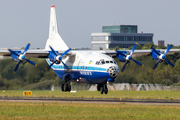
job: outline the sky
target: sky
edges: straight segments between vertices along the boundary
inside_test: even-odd
[[[21,48],[26,46],[28,42],[31,42],[31,48],[40,48],[44,49],[46,42],[48,38],[49,30],[50,8],[53,4],[56,6],[56,13],[58,25],[59,33],[62,38],[69,47],[77,48],[81,48],[86,47],[91,48],[91,33],[102,33],[102,26],[119,24],[124,25],[138,25],[138,32],[153,33],[154,35],[153,40],[156,45],[158,40],[165,40],[165,45],[172,43],[176,46],[180,45],[180,23],[180,17],[179,13],[180,9],[180,0],[0,0],[0,48],[8,48],[19,47]]]

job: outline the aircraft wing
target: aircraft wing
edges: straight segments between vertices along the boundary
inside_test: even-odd
[[[40,49],[36,49],[38,50],[28,50],[26,54],[26,57],[41,58],[48,58],[49,53],[48,50]],[[152,50],[135,50],[132,56],[135,57],[143,56],[147,56],[151,55]],[[117,57],[117,52],[114,50],[99,50],[95,51],[92,52],[94,52],[103,53],[108,55],[114,58],[115,57]],[[0,49],[0,56],[11,56],[11,54],[8,50]],[[169,54],[179,53],[180,51],[180,49],[172,49],[166,54],[170,55]],[[77,51],[75,50],[71,50],[73,51],[69,51],[66,55],[67,56],[74,55],[74,51]],[[121,52],[126,51],[128,53],[130,53],[131,50],[117,50],[119,51],[123,51]],[[159,49],[160,51],[164,53],[165,50],[166,52],[166,49]],[[65,52],[64,51],[58,51],[60,55],[61,54]],[[25,50],[13,50],[15,51],[19,51],[23,52]]]
[[[132,56],[135,57],[143,56],[147,56],[151,55],[152,50],[135,50]],[[102,53],[104,53],[114,58],[115,57],[117,57],[117,52],[114,50],[108,50],[106,51],[102,51]],[[166,54],[168,55],[176,53],[179,53],[180,51],[180,49],[172,49]],[[126,51],[128,53],[130,53],[131,50],[117,50],[119,51],[123,51],[121,52]],[[167,49],[159,49],[163,54],[166,50]]]
[[[48,58],[49,53],[48,50],[41,49],[39,50],[28,50],[26,53],[26,57],[28,57],[31,58],[29,57],[36,58]],[[7,50],[0,49],[0,56],[11,56],[11,53]],[[72,55],[71,51],[70,51],[65,55]],[[58,50],[59,54],[61,54],[65,51],[59,51]],[[13,50],[15,51],[19,51],[23,52],[25,50]]]

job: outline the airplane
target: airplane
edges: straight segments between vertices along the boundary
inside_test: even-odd
[[[49,37],[46,42],[45,49],[41,50],[28,50],[30,46],[29,42],[24,51],[7,49],[9,50],[0,50],[0,56],[11,56],[14,61],[18,62],[14,70],[15,73],[18,68],[19,64],[25,60],[31,64],[37,67],[37,64],[25,58],[26,57],[42,58],[46,58],[46,60],[49,65],[46,69],[49,71],[50,67],[63,82],[61,86],[61,90],[65,92],[71,92],[71,87],[70,82],[82,83],[93,84],[97,84],[97,89],[101,94],[105,93],[106,94],[108,93],[107,82],[114,82],[119,73],[119,68],[116,61],[112,58],[117,57],[120,61],[125,63],[121,71],[122,73],[127,65],[131,60],[137,64],[143,67],[143,64],[133,59],[133,57],[150,55],[154,57],[155,56],[159,56],[159,54],[153,54],[158,52],[154,50],[135,50],[138,43],[135,43],[131,51],[111,50],[75,50],[72,48],[67,46],[61,37],[58,32],[57,22],[56,18],[55,5],[51,6],[50,17],[49,33]],[[168,49],[164,55],[168,54],[172,54],[176,52],[180,52],[180,49],[172,50]],[[159,51],[165,51],[164,49]]]

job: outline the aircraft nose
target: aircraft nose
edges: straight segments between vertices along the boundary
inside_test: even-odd
[[[110,67],[109,67],[107,71],[111,77],[117,77],[119,73],[119,69],[117,67],[113,66],[112,66]]]

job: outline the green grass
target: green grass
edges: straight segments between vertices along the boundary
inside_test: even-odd
[[[109,91],[109,93],[107,94],[100,94],[100,92],[96,91],[78,91],[75,93],[64,92],[58,91],[32,91],[32,95],[29,97],[72,97],[89,98],[129,98],[146,99],[180,99],[180,91]],[[0,91],[0,96],[9,96],[7,97],[16,96],[23,96],[23,91],[17,90],[16,91],[6,90],[4,94],[3,91],[4,90]]]
[[[103,104],[81,103],[60,103],[54,102],[56,103],[41,103],[21,102],[0,102],[0,119],[8,120],[9,119],[17,119],[28,120],[34,119],[39,120],[43,119],[64,120],[86,120],[84,119],[91,120],[116,120],[120,119],[133,120],[133,119],[140,120],[144,119],[147,120],[159,120],[180,119],[180,106],[176,106],[154,105],[128,105],[124,103],[116,104]]]

